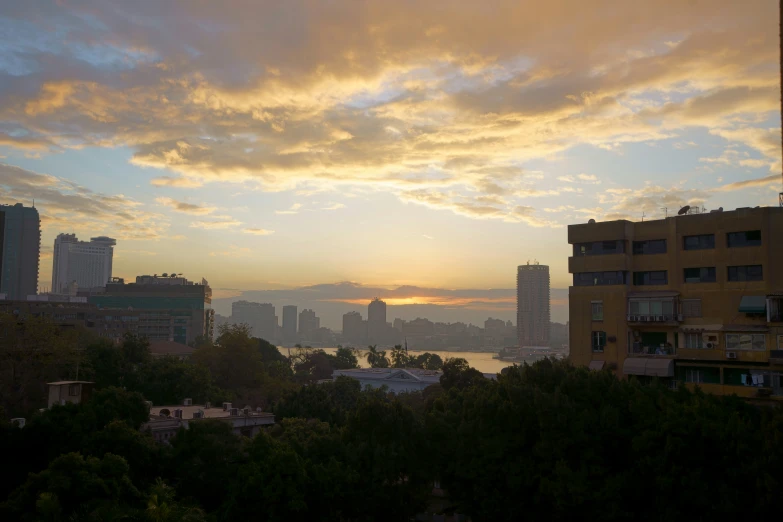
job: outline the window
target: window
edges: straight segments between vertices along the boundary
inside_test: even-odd
[[[706,235],[684,236],[684,250],[690,250],[715,249],[715,238],[714,234],[704,234]]]
[[[695,283],[716,282],[716,267],[702,267],[700,268],[684,268],[684,283]]]
[[[592,315],[592,321],[603,321],[603,305],[602,301],[594,301],[591,303]]]
[[[700,299],[691,299],[687,300],[682,300],[682,315],[685,317],[702,317],[702,303]]]
[[[778,335],[777,338],[777,346],[778,350],[783,350],[783,335]]]
[[[69,396],[70,396],[74,397],[79,395],[79,388],[80,388],[79,384],[72,384],[70,385],[69,386]]]
[[[703,339],[702,335],[699,333],[685,333],[685,348],[692,349],[700,349],[704,348]]]
[[[620,271],[612,271],[608,272],[590,272],[574,273],[574,286],[595,286],[618,285],[625,284],[627,279],[626,272]]]
[[[600,331],[592,331],[592,352],[603,352],[606,344],[606,332]]]
[[[726,334],[726,351],[747,351],[751,350],[756,351],[762,351],[766,350],[765,340],[766,336],[765,334]]]
[[[630,315],[635,316],[674,316],[674,303],[671,299],[667,300],[656,300],[644,299],[642,300],[631,300],[629,310]]]
[[[732,232],[727,234],[727,246],[730,248],[738,247],[757,246],[761,245],[761,230],[754,230],[756,231]]]
[[[662,254],[667,251],[665,238],[658,240],[636,241],[633,242],[633,255]]]
[[[622,240],[609,240],[605,241],[599,241],[574,244],[574,256],[599,255],[603,255],[624,253],[624,248],[625,242]]]
[[[651,285],[663,285],[667,284],[667,271],[649,271],[645,272],[633,272],[633,284],[638,286]]]
[[[705,373],[703,370],[695,369],[686,369],[685,382],[694,383],[705,383]]]
[[[728,266],[728,281],[742,282],[743,281],[763,281],[763,276],[762,265],[747,265],[743,266]]]

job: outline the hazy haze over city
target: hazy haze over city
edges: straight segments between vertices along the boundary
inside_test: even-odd
[[[731,208],[776,203],[779,180],[778,4],[769,0],[537,2],[365,2],[245,2],[229,10],[218,2],[47,2],[6,2],[0,10],[0,201],[35,203],[43,220],[41,286],[48,286],[53,239],[60,232],[117,238],[113,275],[131,278],[142,273],[180,272],[193,279],[208,278],[218,301],[244,291],[289,289],[348,281],[389,290],[381,297],[416,298],[432,307],[487,308],[476,316],[512,317],[513,305],[492,292],[472,293],[468,302],[450,291],[417,296],[391,290],[403,285],[452,289],[514,288],[515,266],[535,259],[551,266],[552,288],[568,287],[566,224],[596,219],[657,217],[687,204]],[[352,291],[328,299],[355,300]]]

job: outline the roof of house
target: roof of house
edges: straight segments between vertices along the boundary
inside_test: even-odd
[[[419,382],[432,383],[438,383],[443,372],[439,371],[427,370],[413,368],[359,368],[357,369],[335,370],[333,376],[346,376],[366,380],[414,380]]]
[[[159,340],[150,342],[150,352],[154,355],[173,355],[177,356],[182,355],[190,355],[194,352],[194,348],[177,342]]]
[[[208,408],[203,405],[193,405],[189,406],[179,405],[162,405],[160,406],[154,406],[150,407],[150,416],[157,419],[161,411],[165,409],[169,411],[169,415],[173,418],[175,409],[179,409],[183,411],[182,418],[186,420],[193,419],[193,414],[201,410],[204,414],[203,418],[208,419],[231,418],[230,411],[224,410],[221,406]],[[275,414],[264,412],[257,412],[254,408],[250,408],[249,416],[254,417],[273,417]],[[241,410],[244,408],[238,408],[240,411],[239,417],[245,417]]]

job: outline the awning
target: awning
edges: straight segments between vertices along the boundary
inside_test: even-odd
[[[626,358],[623,364],[623,373],[627,375],[645,375],[646,363],[646,359],[642,358]]]
[[[769,328],[765,325],[751,325],[733,324],[723,325],[723,331],[727,332],[742,333],[744,332],[749,333],[765,333],[769,331]]]
[[[681,325],[680,330],[687,332],[698,332],[702,331],[711,332],[717,332],[722,330],[723,326],[719,324],[712,324],[702,325]]]
[[[625,359],[623,366],[623,373],[627,375],[641,375],[661,377],[674,377],[674,363],[673,359],[644,358],[636,357],[631,357]]]
[[[650,376],[665,377],[674,377],[674,363],[673,359],[648,359],[646,366],[646,375]]]
[[[739,308],[739,312],[743,313],[762,314],[766,313],[766,296],[743,296]]]
[[[598,371],[602,369],[603,369],[604,365],[605,365],[605,361],[600,361],[594,360],[589,363],[589,369]]]

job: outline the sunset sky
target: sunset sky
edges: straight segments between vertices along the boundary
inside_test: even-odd
[[[24,0],[0,5],[0,203],[35,203],[43,218],[42,286],[51,281],[51,249],[57,232],[75,232],[83,239],[104,234],[117,238],[115,275],[132,277],[140,273],[182,272],[192,279],[206,278],[221,296],[236,290],[263,290],[347,281],[387,288],[405,284],[431,288],[513,288],[516,265],[535,259],[551,266],[553,287],[568,287],[566,225],[594,219],[652,219],[691,203],[709,208],[775,205],[781,188],[778,44],[778,2],[773,0],[323,1]]]

